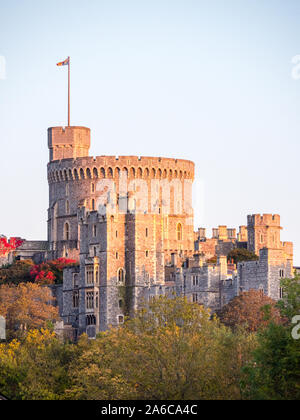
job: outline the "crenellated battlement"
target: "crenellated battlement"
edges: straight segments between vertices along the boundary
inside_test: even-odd
[[[252,215],[248,215],[248,227],[264,226],[267,227],[269,226],[280,227],[280,215],[276,214],[272,215],[273,214],[264,214],[262,215],[258,214],[254,214]]]
[[[118,179],[122,170],[126,173],[129,179],[134,179],[138,178],[143,179],[194,179],[194,163],[188,160],[154,157],[122,156],[98,156],[96,157],[84,157],[73,159],[65,159],[53,161],[48,164],[48,179],[49,183],[70,181],[75,180],[106,178]]]

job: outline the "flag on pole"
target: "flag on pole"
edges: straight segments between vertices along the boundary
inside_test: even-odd
[[[62,66],[69,65],[69,58],[67,58],[67,59],[61,62],[57,63],[57,66]]]

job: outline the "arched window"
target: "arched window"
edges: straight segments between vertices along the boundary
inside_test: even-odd
[[[284,296],[284,292],[282,287],[280,287],[279,290],[279,298],[282,299],[283,299]]]
[[[93,237],[96,237],[97,235],[97,226],[95,225],[93,225],[93,230],[92,234],[93,232]]]
[[[118,283],[120,284],[124,284],[125,276],[124,271],[121,267],[118,271]]]
[[[181,223],[178,223],[177,226],[176,230],[177,240],[180,241],[182,240],[182,227]]]
[[[65,209],[67,215],[69,215],[70,211],[70,207],[68,199],[66,202]]]
[[[95,201],[96,200],[92,199],[92,209],[94,212],[95,208]]]
[[[77,290],[76,289],[73,293],[73,308],[78,308],[79,306],[79,291]]]
[[[76,273],[74,273],[73,276],[73,286],[74,288],[78,288],[79,284],[79,275]]]
[[[86,320],[86,322],[87,326],[92,325],[96,325],[96,317],[93,315],[87,315]]]
[[[64,229],[64,238],[65,240],[69,240],[70,238],[70,229],[68,221],[66,224],[65,222]]]

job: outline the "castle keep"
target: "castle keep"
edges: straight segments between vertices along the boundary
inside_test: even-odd
[[[128,156],[112,157],[107,156],[89,157],[90,131],[82,127],[56,128],[48,129],[48,142],[50,153],[50,161],[48,165],[49,198],[48,227],[49,258],[67,257],[80,259],[80,270],[66,270],[63,291],[63,318],[77,328],[79,333],[85,332],[87,328],[93,332],[106,329],[110,325],[115,325],[123,321],[125,315],[131,315],[138,305],[150,292],[154,295],[164,292],[165,280],[165,264],[171,263],[172,254],[177,253],[182,259],[192,256],[194,252],[193,214],[191,204],[191,188],[194,177],[194,165],[191,161],[176,159]]]
[[[184,296],[190,301],[203,304],[215,312],[244,290],[256,289],[276,300],[281,297],[280,278],[293,276],[293,244],[280,241],[280,215],[249,215],[245,226],[240,226],[239,230],[222,225],[214,229],[209,239],[203,227],[194,232],[192,200],[192,186],[194,178],[194,163],[187,160],[153,157],[121,156],[89,156],[90,140],[90,129],[83,127],[54,127],[48,129],[49,162],[48,167],[49,199],[47,241],[24,241],[14,254],[20,259],[31,257],[36,261],[65,257],[76,259],[80,266],[65,269],[63,284],[53,288],[59,307],[65,330],[70,330],[74,338],[85,332],[91,337],[111,326],[122,324],[127,315],[132,315],[142,302],[159,295]],[[236,248],[244,248],[258,255],[259,260],[240,263],[236,266],[226,258],[229,252]]]

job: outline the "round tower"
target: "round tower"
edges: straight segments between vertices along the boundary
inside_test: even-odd
[[[115,186],[116,204],[116,215],[121,213],[125,198],[128,205],[128,212],[132,211],[132,203],[140,201],[139,191],[142,185],[146,186],[147,196],[144,212],[137,219],[143,236],[147,230],[155,229],[157,241],[161,242],[166,261],[170,258],[173,251],[184,254],[192,254],[194,249],[193,224],[193,217],[192,208],[186,205],[187,201],[191,202],[191,188],[194,177],[194,163],[188,160],[154,157],[120,156],[103,156],[91,157],[87,156],[90,144],[90,130],[83,127],[59,127],[48,129],[50,156],[48,167],[49,197],[48,230],[48,238],[52,258],[63,257],[78,258],[80,237],[77,211],[79,207],[84,207],[90,212],[98,210],[97,205],[99,194],[99,181],[113,181]],[[163,192],[169,199],[169,211],[164,212]],[[120,181],[124,174],[127,193],[123,195],[124,183],[124,178]]]

